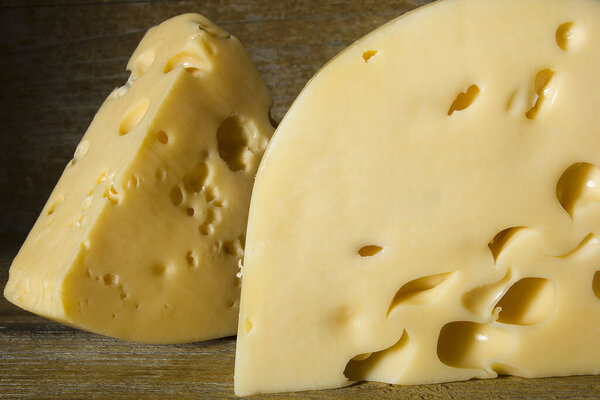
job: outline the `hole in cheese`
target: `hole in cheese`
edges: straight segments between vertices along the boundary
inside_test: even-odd
[[[371,353],[362,353],[352,358],[347,364],[344,371],[344,375],[350,380],[355,381],[359,381],[369,379],[369,376],[375,369],[382,370],[381,366],[386,364],[389,359],[391,364],[397,365],[410,356],[409,347],[409,335],[404,329],[399,340],[391,346],[379,351]],[[396,368],[390,365],[389,372],[395,373]],[[394,376],[389,376],[389,380],[393,380]]]
[[[496,234],[492,240],[488,244],[488,245],[493,257],[495,263],[500,256],[503,250],[505,250],[509,244],[510,244],[518,237],[523,233],[524,233],[527,228],[522,226],[517,227],[511,227],[503,230]]]
[[[153,47],[146,50],[139,55],[133,62],[130,66],[131,75],[131,79],[133,80],[138,78],[146,72],[147,72],[154,62],[156,54],[156,49]]]
[[[203,56],[190,51],[183,51],[169,58],[162,72],[168,73],[178,67],[181,66],[186,72],[195,77],[201,77],[209,68]]]
[[[450,277],[455,272],[448,272],[427,276],[413,280],[403,285],[396,293],[388,308],[387,315],[389,315],[393,310],[401,305],[408,304],[414,305],[421,304],[429,304],[438,299],[445,286],[443,283],[448,282]]]
[[[171,191],[170,195],[172,203],[174,206],[178,206],[182,203],[183,199],[183,194],[181,189],[179,186],[175,186]]]
[[[595,295],[599,300],[600,298],[600,271],[596,271],[593,277],[592,285],[593,291]]]
[[[485,367],[490,359],[506,352],[512,345],[512,338],[510,334],[502,328],[466,321],[455,321],[447,324],[443,326],[438,337],[437,350],[437,355],[441,362],[449,366],[459,368],[474,368],[481,369]]]
[[[49,206],[46,214],[49,216],[53,214],[58,206],[62,204],[64,200],[64,195],[60,194],[62,195],[57,196],[55,200]]]
[[[189,206],[186,210],[187,215],[189,216],[193,216],[195,212],[194,208],[190,207]]]
[[[169,139],[168,135],[163,131],[161,129],[157,134],[157,140],[162,144],[167,144]]]
[[[216,222],[217,216],[215,211],[213,208],[209,208],[206,213],[205,219],[203,223],[199,226],[199,230],[202,236],[203,235],[207,235],[211,234],[214,230],[214,226],[212,225]]]
[[[368,257],[373,256],[377,254],[383,250],[382,246],[372,245],[362,246],[358,251],[358,254],[362,257]]]
[[[107,199],[114,205],[118,204],[119,200],[119,194],[117,190],[112,183],[106,187],[102,196]]]
[[[113,273],[108,273],[103,276],[103,281],[105,285],[109,286],[113,286],[117,284],[118,282],[118,275],[117,275]]]
[[[73,164],[79,162],[84,158],[87,153],[89,149],[90,145],[88,140],[84,139],[78,145],[75,151],[73,158]]]
[[[555,292],[554,286],[549,280],[542,278],[524,278],[513,284],[507,292],[495,306],[501,308],[498,319],[501,323],[521,325],[531,325],[539,323],[546,319],[550,315],[554,308]]]
[[[480,89],[477,85],[473,84],[464,92],[458,94],[448,110],[448,116],[450,116],[456,111],[460,111],[464,110],[470,106],[475,100],[480,93]]]
[[[191,250],[186,253],[186,258],[187,264],[189,267],[193,267],[197,266],[197,261],[193,251],[192,252]]]
[[[209,169],[206,163],[203,162],[195,166],[189,173],[184,176],[183,182],[185,188],[188,193],[197,193],[201,192],[205,185],[209,174]]]
[[[140,179],[138,175],[134,174],[130,177],[130,178],[128,182],[127,181],[127,186],[130,188],[136,188],[138,187],[140,183]]]
[[[535,119],[543,107],[547,107],[548,104],[552,104],[554,100],[557,91],[557,87],[555,73],[552,69],[545,69],[538,72],[535,77],[532,100],[533,105],[525,114],[527,118],[531,120]]]
[[[559,179],[556,189],[556,195],[559,202],[565,211],[566,211],[572,218],[577,210],[591,203],[600,201],[600,169],[589,163],[581,162],[572,165],[566,169]]]
[[[119,123],[118,134],[121,136],[125,135],[131,132],[139,123],[143,118],[150,105],[150,101],[148,99],[144,99],[136,104],[126,112],[120,124]]]
[[[576,31],[574,22],[569,21],[559,25],[556,31],[555,37],[557,45],[564,51],[568,51],[572,43],[576,36]]]
[[[211,185],[207,185],[204,189],[205,199],[207,203],[212,201],[218,198],[218,191],[216,188]],[[215,206],[217,206],[215,201]]]
[[[248,334],[253,329],[253,325],[249,318],[246,318],[245,321],[244,325],[245,329],[245,333]]]
[[[362,57],[366,64],[373,56],[374,56],[377,54],[377,50],[371,49],[370,49],[363,52]]]
[[[229,117],[223,121],[217,131],[217,137],[218,151],[220,156],[227,165],[230,170],[234,172],[246,170],[247,166],[246,155],[248,151],[249,137],[249,133],[245,125],[239,117],[234,115]]]
[[[164,181],[166,174],[165,170],[161,168],[158,168],[155,173],[155,176],[156,180],[160,182]]]

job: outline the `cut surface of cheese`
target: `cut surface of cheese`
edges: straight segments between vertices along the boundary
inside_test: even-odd
[[[126,85],[113,91],[104,102],[81,141],[23,246],[13,262],[4,294],[8,300],[29,311],[76,327],[111,336],[141,342],[166,343],[196,341],[235,334],[239,300],[238,263],[242,256],[250,193],[258,163],[273,130],[268,118],[271,98],[250,58],[238,40],[200,15],[185,13],[148,30],[127,65],[131,75]]]
[[[245,258],[234,386],[237,394],[331,388],[362,380],[415,384],[494,377],[505,374],[533,377],[600,372],[600,125],[600,2],[588,0],[445,0],[425,7],[387,24],[350,46],[320,71],[308,84],[282,121],[260,164],[251,202]]]

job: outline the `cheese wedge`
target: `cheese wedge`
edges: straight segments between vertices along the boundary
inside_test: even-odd
[[[331,388],[362,380],[415,384],[494,377],[503,374],[531,377],[600,373],[600,3],[592,0],[446,0],[431,5],[389,23],[347,48],[310,81],[280,124],[259,169],[251,203],[244,268],[234,386],[237,394]]]
[[[4,293],[8,300],[29,311],[80,328],[106,335],[142,342],[167,343],[197,341],[235,334],[239,299],[238,261],[242,258],[249,199],[258,162],[273,130],[268,118],[271,99],[252,62],[239,41],[200,15],[186,14],[171,19],[148,31],[126,66],[132,75],[126,85],[113,91],[97,113],[10,269],[10,277]]]

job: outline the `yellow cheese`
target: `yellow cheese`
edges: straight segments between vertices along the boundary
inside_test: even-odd
[[[340,387],[359,380],[414,384],[495,377],[500,373],[532,377],[600,372],[600,12],[600,2],[591,0],[444,0],[389,23],[349,47],[311,80],[280,124],[260,166],[251,203],[244,268],[234,388],[238,394]]]
[[[148,31],[129,61],[130,78],[126,85],[113,91],[99,110],[10,269],[10,277],[4,293],[8,300],[27,310],[70,325],[102,334],[135,341],[162,343],[196,341],[235,334],[239,299],[238,261],[242,258],[250,192],[259,160],[273,130],[267,117],[271,99],[253,64],[239,41],[200,15],[187,14],[170,19]]]

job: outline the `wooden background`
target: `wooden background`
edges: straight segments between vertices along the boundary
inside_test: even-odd
[[[0,0],[0,280],[0,288],[6,283],[9,265],[96,111],[110,91],[126,81],[125,64],[147,28],[172,16],[187,12],[202,13],[237,37],[245,44],[274,97],[273,115],[279,121],[305,83],[324,63],[349,44],[383,23],[428,1],[356,0],[352,1],[286,0],[279,1],[237,0],[202,1],[134,0]],[[235,339],[229,338],[202,343],[164,346],[135,344],[78,331],[27,313],[0,298],[0,398],[76,398],[91,397],[114,398],[233,398],[232,381]],[[263,396],[259,398],[362,399],[451,399],[600,398],[600,375],[530,380],[515,378],[407,387],[365,383],[337,390]]]

